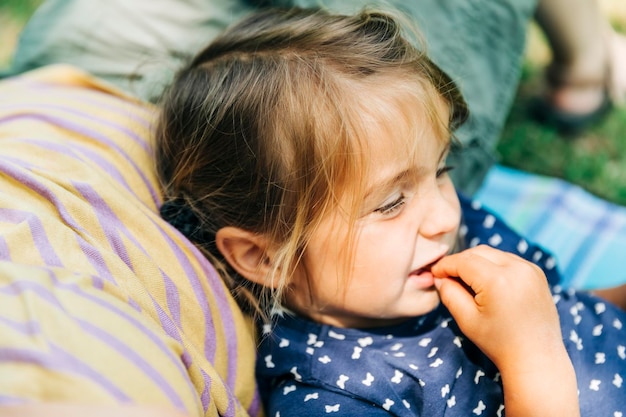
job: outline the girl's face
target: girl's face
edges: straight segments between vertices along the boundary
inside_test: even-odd
[[[366,194],[359,203],[360,214],[349,239],[350,227],[345,210],[338,208],[324,219],[313,235],[293,278],[285,293],[287,307],[316,321],[341,327],[354,327],[361,328],[394,324],[406,318],[424,314],[434,309],[440,303],[429,266],[455,248],[460,220],[460,206],[455,190],[447,173],[445,162],[450,139],[438,137],[434,129],[424,129],[417,135],[411,135],[408,128],[393,126],[386,129],[376,129],[376,133],[368,143],[369,176],[366,180]],[[413,145],[408,142],[418,140],[419,158],[407,158],[407,152]],[[448,120],[448,108],[439,100],[437,112],[441,120]],[[424,117],[414,122],[428,125]]]

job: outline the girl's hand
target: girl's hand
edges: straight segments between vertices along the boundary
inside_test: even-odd
[[[466,336],[470,338],[499,368],[522,355],[536,350],[562,346],[562,339],[557,311],[552,298],[545,275],[539,267],[515,255],[486,246],[479,246],[444,258],[431,267],[441,299],[453,316]]]
[[[443,303],[454,317],[463,333],[469,338],[495,363],[501,374],[504,387],[507,416],[579,416],[575,373],[562,340],[558,314],[551,295],[545,275],[539,267],[515,255],[485,246],[479,246],[443,258],[432,267],[431,271],[436,278],[435,283]]]

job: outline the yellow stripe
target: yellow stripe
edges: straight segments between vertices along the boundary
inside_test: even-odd
[[[153,379],[137,368],[129,358],[70,319],[78,316],[140,354],[152,370],[171,383],[191,414],[201,415],[199,397],[204,387],[203,372],[211,376],[211,402],[207,415],[215,415],[231,406],[229,390],[222,382],[235,377],[235,393],[246,409],[252,403],[255,393],[253,376],[255,353],[248,323],[220,282],[214,289],[202,273],[201,263],[172,229],[160,218],[149,188],[158,189],[151,152],[131,138],[135,134],[152,141],[149,127],[155,108],[130,98],[69,67],[59,66],[33,72],[24,78],[25,84],[15,80],[0,83],[0,103],[21,104],[32,112],[76,123],[113,141],[131,160],[85,136],[80,129],[65,129],[33,118],[12,119],[0,123],[1,157],[9,156],[37,166],[31,173],[59,200],[71,221],[63,221],[57,210],[47,199],[0,175],[0,207],[18,209],[36,216],[44,224],[36,236],[46,238],[63,264],[63,269],[53,268],[54,276],[64,283],[74,283],[97,301],[90,301],[75,294],[55,288],[47,271],[25,265],[45,267],[45,263],[37,250],[32,229],[25,223],[16,224],[0,220],[0,232],[15,264],[0,266],[5,284],[16,278],[35,280],[54,295],[63,307],[55,307],[34,294],[17,298],[4,294],[0,296],[0,316],[5,317],[10,307],[15,315],[12,319],[23,322],[34,314],[48,337],[111,381],[134,401],[145,404],[169,403]],[[0,365],[0,375],[6,370],[36,377],[44,386],[56,387],[44,392],[27,392],[22,384],[17,395],[42,399],[80,397],[88,401],[113,401],[111,396],[82,376],[39,370],[32,365]],[[215,325],[217,343],[214,364],[204,357],[205,329],[201,321],[202,311],[186,272],[164,237],[175,239],[184,259],[197,275]],[[161,328],[155,303],[171,318],[162,272],[175,281],[180,299],[182,345],[167,336]],[[75,187],[85,183],[106,202],[113,214],[122,220],[116,248],[108,240],[113,230],[104,230],[98,211],[84,200]],[[43,351],[45,343],[14,331],[0,332],[0,347],[26,347]],[[102,302],[119,309],[148,327],[167,347],[167,353],[155,348],[154,342],[126,320],[97,304]],[[118,170],[132,190],[128,190],[108,172],[88,159],[79,146],[86,147]],[[94,288],[91,276],[98,271],[91,261],[98,255],[117,284],[104,283],[104,289]],[[42,140],[50,144],[70,144],[83,160],[46,149],[20,138]],[[192,364],[183,379],[168,355],[180,356],[184,349],[188,350]],[[224,319],[232,316],[238,351],[228,352]],[[24,94],[24,89],[45,90],[33,81],[46,83],[45,94]],[[99,121],[72,115],[71,109],[93,115]],[[84,254],[78,243],[77,233],[93,252]],[[228,360],[237,360],[235,375],[228,375]],[[0,117],[21,114],[0,108]],[[218,309],[218,299],[226,297],[225,312]],[[127,302],[130,298],[141,307],[139,313]],[[123,252],[127,254],[130,266],[118,255]],[[10,384],[0,376],[0,386]],[[116,125],[124,126],[128,131],[117,129]],[[247,415],[242,408],[236,415]]]

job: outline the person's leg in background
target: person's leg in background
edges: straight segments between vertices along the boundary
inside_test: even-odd
[[[541,122],[551,125],[563,133],[576,134],[598,121],[610,110],[611,103],[622,103],[626,95],[626,38],[613,30],[603,15],[597,0],[539,0],[536,12],[536,21],[545,34],[552,53],[552,60],[546,71],[546,90],[543,97],[533,103],[531,110],[534,117]]]

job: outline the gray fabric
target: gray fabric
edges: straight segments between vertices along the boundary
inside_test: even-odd
[[[47,0],[33,15],[20,35],[8,76],[53,63],[65,63],[74,65],[139,97],[154,102],[184,59],[209,42],[228,25],[254,9],[243,0]]]
[[[61,62],[73,64],[146,100],[154,101],[186,55],[192,54],[213,38],[227,25],[254,10],[253,1],[237,0],[47,0],[32,18],[21,35],[11,72],[18,73],[47,64]],[[459,85],[470,107],[471,119],[456,133],[463,149],[450,155],[453,181],[462,192],[472,194],[481,183],[487,171],[495,161],[495,147],[516,91],[523,55],[527,25],[533,14],[537,0],[389,0],[375,4],[389,5],[404,12],[416,21],[420,30],[424,33],[430,55]],[[320,5],[336,11],[354,12],[369,4],[359,0],[276,0],[259,2],[268,5],[312,7]]]

